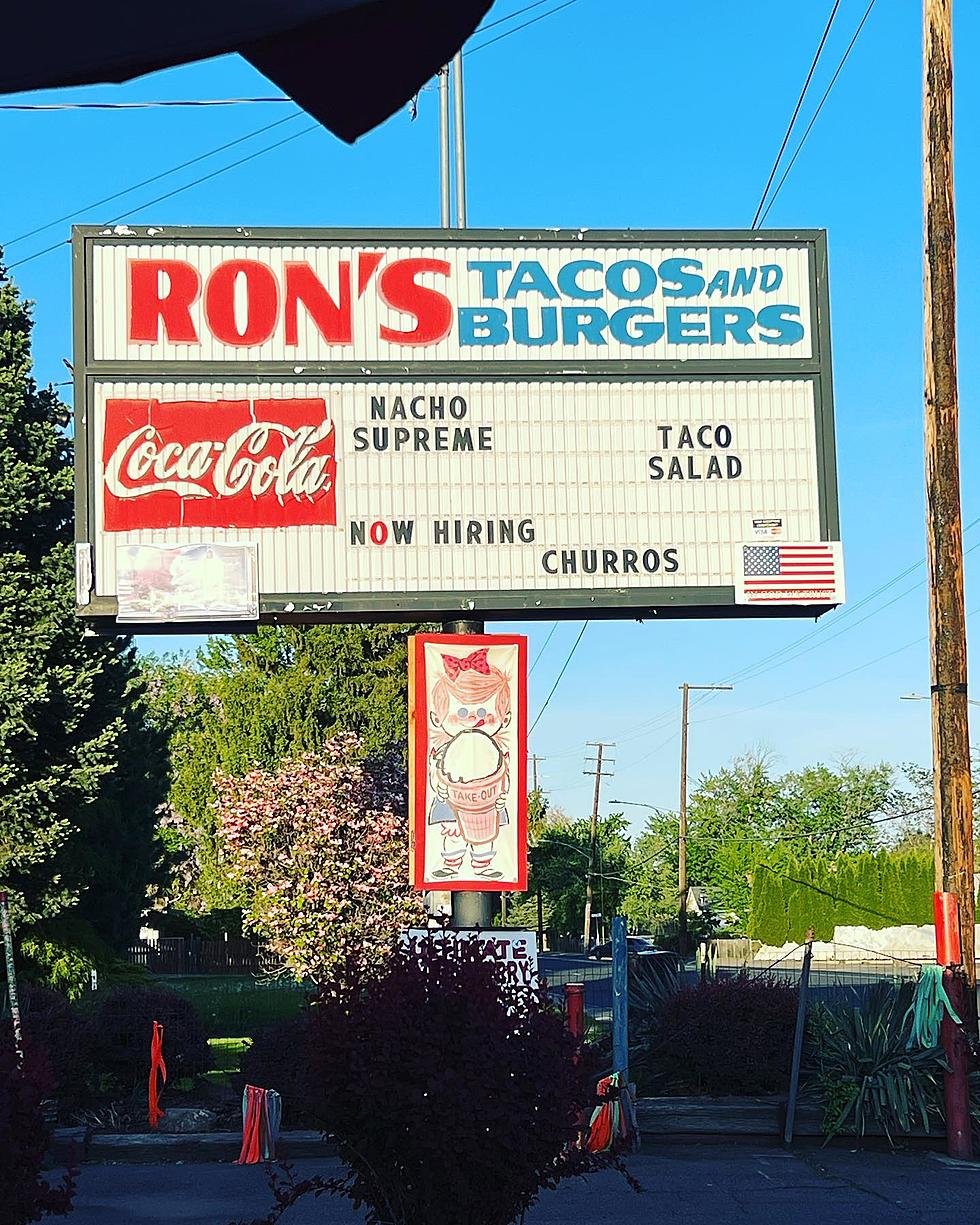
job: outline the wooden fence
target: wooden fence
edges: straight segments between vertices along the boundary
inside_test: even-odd
[[[199,938],[162,937],[155,941],[140,941],[127,948],[127,959],[132,964],[142,966],[152,973],[164,975],[219,974],[238,975],[258,973],[266,968],[256,945],[244,939],[231,937],[218,940],[207,940]]]

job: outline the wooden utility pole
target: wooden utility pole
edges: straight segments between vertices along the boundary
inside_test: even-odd
[[[529,757],[532,765],[532,791],[538,791],[538,762],[546,759],[538,754],[534,754]]]
[[[679,953],[684,957],[687,952],[687,909],[688,893],[687,870],[687,800],[689,695],[691,686],[685,682],[681,687],[683,695],[682,706],[678,848],[678,935]]]
[[[924,0],[924,68],[923,93],[925,426],[926,513],[930,619],[936,875],[936,889],[958,897],[963,959],[971,999],[976,985],[973,814],[968,714],[967,665],[959,463],[955,296],[955,226],[953,184],[952,0]]]
[[[593,887],[596,865],[597,839],[597,831],[600,801],[601,781],[603,777],[611,777],[611,771],[603,771],[604,749],[615,746],[606,742],[589,742],[588,747],[595,747],[597,751],[594,761],[595,769],[582,772],[595,777],[594,795],[591,822],[589,864],[587,880],[585,910],[583,930],[584,934],[583,952],[587,954],[590,946],[592,917]],[[606,758],[606,765],[610,764],[610,760]]]
[[[733,689],[732,685],[693,685],[685,683],[680,686],[683,695],[682,704],[680,772],[678,849],[678,938],[680,955],[685,956],[688,948],[687,927],[688,881],[687,874],[687,797],[688,763],[689,694],[692,690],[705,691],[727,691]]]

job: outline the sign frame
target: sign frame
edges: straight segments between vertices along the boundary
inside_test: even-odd
[[[648,381],[778,379],[801,379],[813,384],[820,541],[840,540],[826,231],[818,229],[750,230],[572,230],[265,228],[82,225],[72,229],[75,420],[75,539],[82,549],[93,540],[98,447],[89,425],[96,383],[150,380],[165,385],[193,380],[236,381],[281,380],[366,382],[454,376],[492,381],[524,377],[589,382],[627,379]],[[93,249],[96,243],[156,244],[242,241],[272,246],[322,242],[369,245],[455,246],[496,245],[618,247],[652,243],[666,247],[807,247],[810,279],[811,356],[807,357],[767,357],[763,363],[748,359],[670,360],[581,358],[570,370],[566,361],[528,359],[383,361],[322,361],[304,362],[299,375],[294,361],[167,361],[164,367],[148,362],[91,359],[94,319]],[[259,622],[299,624],[452,619],[461,615],[483,619],[750,618],[818,617],[836,604],[745,605],[736,603],[736,586],[617,587],[613,584],[603,588],[345,593],[278,592],[261,594]],[[94,595],[94,582],[77,613],[112,633],[117,612],[115,597]],[[188,632],[187,623],[148,625],[146,633]],[[139,625],[127,625],[126,633],[144,632]],[[241,633],[243,624],[226,627]]]

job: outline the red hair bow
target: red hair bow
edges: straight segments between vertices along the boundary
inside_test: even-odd
[[[488,661],[488,648],[483,648],[475,651],[468,656],[462,658],[444,654],[442,657],[446,673],[450,680],[455,680],[462,671],[473,671],[483,675],[490,675],[490,667]]]

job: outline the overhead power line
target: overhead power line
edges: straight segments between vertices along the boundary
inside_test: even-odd
[[[535,2],[527,5],[511,13],[479,26],[474,32],[473,37],[479,36],[489,30],[523,15],[546,4],[550,0],[535,0]]]
[[[464,55],[471,54],[488,47],[515,33],[554,15],[578,2],[578,0],[567,0],[544,13],[487,40],[467,49]],[[537,5],[530,5],[528,9],[538,7]],[[518,16],[517,12],[511,16]]]
[[[291,103],[293,99],[285,95],[200,99],[162,99],[150,100],[36,103],[0,103],[0,111],[26,112],[97,111],[209,107],[223,107],[245,105]],[[475,36],[513,20],[549,2],[549,0],[535,0],[535,2],[481,26],[474,32]],[[513,33],[566,7],[578,0],[570,0],[557,8],[506,33]],[[507,35],[502,35],[471,49],[477,50]]]
[[[541,647],[537,652],[529,670],[529,676],[533,673],[537,665],[555,633],[559,623],[553,623],[550,631]]]
[[[190,167],[257,137],[282,125],[294,121],[305,113],[298,109],[294,113],[274,121],[224,144],[138,182],[123,190],[116,192],[90,203],[14,237],[3,244],[4,250],[16,244],[72,219],[80,213],[85,212],[101,207],[137,190]]]
[[[751,224],[751,230],[757,227],[768,193],[776,174],[784,152],[788,143],[834,21],[840,4],[840,0],[834,0],[834,4],[812,61],[803,86],[774,162]]]
[[[77,208],[59,218],[46,223],[4,244],[0,243],[2,249],[76,217],[81,213],[118,199],[145,185],[159,180],[264,133],[279,124],[298,118],[304,112],[297,110],[294,114],[285,117],[158,174],[114,193],[98,202]],[[251,161],[320,126],[315,123],[283,140],[264,147],[248,157],[237,160],[151,201],[138,205],[106,223],[112,224],[125,219],[139,209],[150,207]],[[578,0],[567,0],[562,4],[465,51],[467,55],[492,45],[578,2]],[[8,265],[10,269],[23,265],[61,248],[60,241]],[[481,28],[485,30],[513,19],[541,5],[545,0],[533,3]]]
[[[794,165],[845,64],[875,5],[876,0],[870,0],[863,16],[842,57],[793,154],[772,194],[758,224],[763,226],[767,217]]]
[[[0,103],[0,111],[26,112],[95,111],[137,110],[146,109],[223,107],[252,104],[286,103],[293,102],[289,96],[279,96],[208,99],[200,99],[82,102],[34,103]]]
[[[543,705],[534,720],[529,730],[529,735],[533,732],[549,704],[580,643],[589,623],[584,621],[576,639]]]
[[[110,225],[123,221],[138,210],[151,207],[219,176],[232,169],[239,167],[316,130],[322,130],[320,123],[314,122],[307,126],[251,153],[161,195],[130,208],[110,219],[105,224]],[[64,242],[60,241],[8,265],[9,269],[14,269],[62,247]]]
[[[843,672],[814,683],[803,688],[736,711],[727,712],[696,721],[702,723],[745,714],[811,691],[845,678],[857,672],[887,659],[927,640],[929,635],[922,635],[892,650],[877,656]],[[967,614],[968,618],[980,612],[980,608],[976,608]]]

